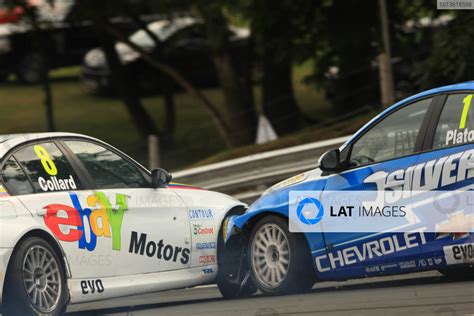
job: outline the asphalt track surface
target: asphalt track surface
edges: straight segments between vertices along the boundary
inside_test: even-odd
[[[208,286],[136,296],[84,304],[69,307],[69,316],[88,315],[199,315],[207,316],[216,315],[232,316],[237,315],[403,315],[407,316],[418,315],[474,315],[474,281],[453,281],[447,279],[436,272],[422,273],[398,276],[362,279],[342,282],[329,282],[316,284],[310,293],[306,294],[272,297],[264,297],[258,294],[246,299],[230,300],[224,300],[215,286]],[[80,309],[86,309],[86,312],[76,312]]]

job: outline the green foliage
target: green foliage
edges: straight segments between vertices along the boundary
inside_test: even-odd
[[[448,27],[442,29],[438,32],[434,34],[433,47],[430,56],[427,61],[419,66],[418,71],[421,76],[421,83],[424,88],[432,87],[466,81],[474,79],[474,26],[474,11],[463,11],[457,13],[455,18]]]

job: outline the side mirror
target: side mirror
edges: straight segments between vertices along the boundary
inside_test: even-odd
[[[151,182],[152,188],[161,188],[165,186],[170,183],[172,179],[172,175],[164,169],[159,168],[157,169],[152,170],[151,175]]]
[[[340,167],[340,153],[339,149],[333,149],[326,152],[320,157],[319,162],[319,168],[323,171],[333,172],[338,170]]]

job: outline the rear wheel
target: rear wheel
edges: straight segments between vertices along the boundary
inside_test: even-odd
[[[23,241],[15,250],[12,256],[12,260],[9,266],[6,283],[5,310],[7,315],[60,315],[63,311],[67,302],[67,287],[64,269],[58,256],[54,250],[47,242],[40,238],[36,237],[32,237]]]
[[[272,295],[278,295],[296,293],[302,293],[310,290],[314,284],[315,279],[312,267],[311,255],[308,250],[307,243],[303,235],[290,233],[288,229],[288,225],[286,221],[280,217],[276,216],[269,216],[262,219],[254,228],[250,241],[249,248],[249,257],[252,279],[262,293]]]

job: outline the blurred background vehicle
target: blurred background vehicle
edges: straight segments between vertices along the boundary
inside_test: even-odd
[[[198,88],[205,88],[216,87],[218,83],[215,67],[213,63],[210,44],[206,38],[205,27],[203,22],[190,16],[171,19],[166,19],[153,22],[147,25],[148,31],[152,32],[152,36],[145,30],[141,29],[130,35],[129,40],[151,54],[161,56],[168,64],[179,72],[190,82]],[[138,52],[123,42],[118,42],[115,46],[122,63],[131,69],[131,73],[140,91],[147,94],[160,91],[160,84],[163,80],[162,75],[143,60]],[[103,50],[99,48],[94,48],[86,53],[81,70],[83,82],[95,92],[111,92],[113,88],[111,76]],[[240,69],[248,62],[249,37],[250,33],[248,29],[229,26],[229,34],[230,48],[233,59],[237,62],[236,69]]]
[[[412,93],[438,86],[474,79],[474,28],[465,28],[474,22],[474,10],[439,10],[432,1],[340,0],[318,2],[311,0],[214,1],[82,0],[0,0],[0,132],[4,134],[58,130],[90,134],[120,147],[143,162],[176,170],[347,135],[357,130],[372,114]]]

